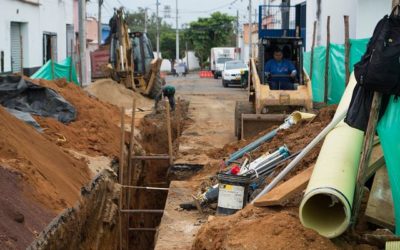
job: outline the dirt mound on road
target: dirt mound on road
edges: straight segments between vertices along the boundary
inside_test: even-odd
[[[75,159],[47,140],[32,127],[24,123],[11,115],[2,108],[0,108],[0,164],[15,170],[21,174],[23,183],[33,192],[32,197],[40,202],[48,208],[54,211],[60,211],[68,206],[72,206],[79,196],[79,191],[82,186],[89,181],[90,177],[86,163]],[[2,193],[2,195],[13,195],[13,193]]]
[[[199,231],[197,235],[192,249],[262,249],[266,250],[287,249],[339,249],[329,240],[319,235],[315,232],[302,226],[297,215],[297,210],[293,209],[291,210],[278,212],[270,209],[262,209],[251,206],[247,206],[245,209],[229,217],[216,217],[205,224]]]
[[[102,79],[96,81],[88,86],[85,90],[102,101],[107,102],[116,106],[120,107],[124,107],[128,109],[132,109],[132,101],[135,97],[137,107],[151,107],[154,105],[154,101],[150,99],[143,96],[142,95],[124,87],[123,85],[119,84],[111,79]]]
[[[61,146],[73,149],[77,151],[83,151],[90,155],[103,155],[113,157],[119,155],[120,141],[119,143],[120,133],[119,125],[120,121],[120,112],[118,108],[110,104],[101,101],[95,98],[91,97],[83,90],[79,87],[73,84],[67,84],[62,80],[50,81],[42,80],[34,80],[40,85],[51,88],[59,93],[77,109],[77,116],[76,120],[68,124],[63,124],[52,118],[35,117],[40,125],[44,128],[45,136],[51,141]]]

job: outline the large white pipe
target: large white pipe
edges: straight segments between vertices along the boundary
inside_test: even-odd
[[[350,223],[352,206],[359,162],[364,135],[363,131],[352,128],[342,121],[326,136],[304,196],[300,206],[299,214],[301,222],[305,227],[313,229],[323,236],[330,238],[337,237],[346,230]],[[354,75],[352,75],[335,115],[341,114],[344,110],[348,109],[356,82]]]

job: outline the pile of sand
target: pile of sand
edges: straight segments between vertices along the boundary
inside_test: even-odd
[[[96,97],[102,101],[112,104],[119,107],[124,107],[128,109],[132,108],[132,101],[134,97],[136,100],[136,106],[141,108],[149,109],[154,106],[154,101],[144,96],[139,93],[133,91],[116,82],[111,79],[102,79],[96,81],[88,86],[85,90],[92,95]]]
[[[201,228],[197,234],[195,241],[193,245],[193,249],[261,249],[265,250],[288,249],[340,249],[328,239],[309,229],[304,228],[301,224],[295,209],[279,212],[268,209],[256,208],[252,206],[247,206],[246,208],[232,216],[222,217],[216,217],[212,219]]]
[[[35,117],[38,122],[44,130],[45,136],[51,141],[63,147],[69,148],[79,152],[83,152],[93,156],[105,156],[114,157],[119,156],[120,146],[120,110],[116,107],[110,104],[101,101],[96,98],[90,96],[83,90],[79,87],[73,84],[67,84],[62,80],[53,81],[41,80],[35,80],[35,82],[43,86],[48,87],[56,91],[77,108],[77,116],[76,120],[68,124],[63,124],[52,118]],[[130,136],[126,136],[127,141]]]

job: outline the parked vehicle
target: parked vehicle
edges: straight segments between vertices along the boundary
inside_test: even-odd
[[[243,75],[247,75],[248,70],[249,70],[247,65],[243,62],[238,60],[232,60],[234,61],[229,61],[224,64],[224,68],[222,72],[222,85],[225,87],[229,87],[229,85],[234,85],[238,86],[247,87],[247,79],[243,79],[242,77]]]
[[[210,67],[215,79],[218,79],[221,75],[225,62],[233,60],[235,60],[236,56],[236,49],[233,47],[217,47],[211,49],[210,63]]]

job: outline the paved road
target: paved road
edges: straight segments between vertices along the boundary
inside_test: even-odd
[[[176,87],[176,96],[190,101],[189,112],[189,117],[194,121],[192,125],[184,131],[180,140],[180,149],[176,163],[205,164],[208,159],[205,154],[208,150],[215,148],[221,148],[226,144],[236,140],[234,133],[234,116],[235,102],[238,100],[247,100],[247,91],[240,88],[223,88],[221,79],[203,78],[199,78],[197,74],[191,74],[186,77],[172,77],[168,76],[166,79],[167,83]]]

